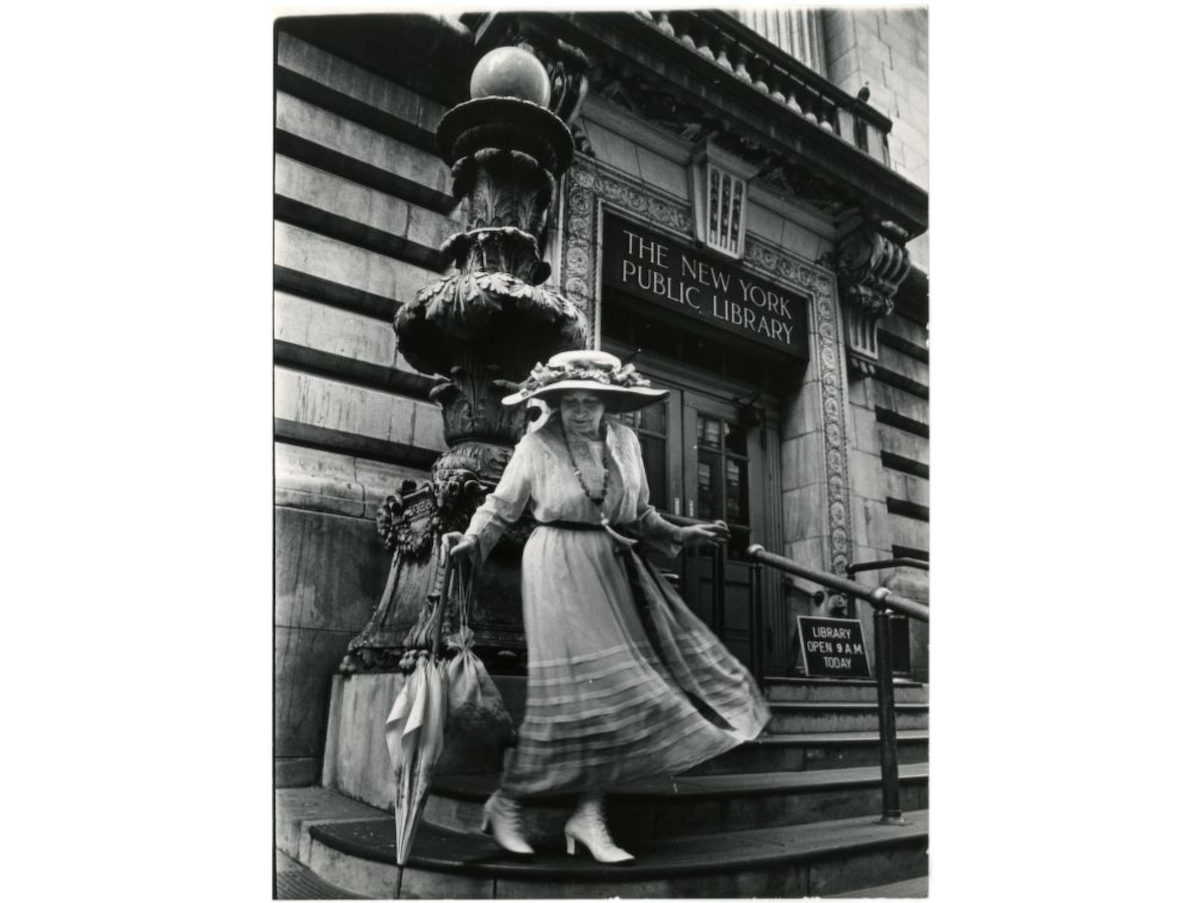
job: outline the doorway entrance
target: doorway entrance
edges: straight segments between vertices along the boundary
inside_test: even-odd
[[[639,371],[657,387],[669,390],[666,398],[639,411],[620,415],[620,419],[638,433],[653,506],[661,511],[690,518],[726,521],[732,535],[726,550],[723,603],[713,584],[713,548],[684,551],[676,560],[652,552],[648,557],[677,587],[686,602],[742,662],[751,664],[751,567],[745,552],[755,542],[770,543],[782,529],[770,516],[780,505],[771,503],[772,476],[778,473],[777,419],[772,405],[730,398],[730,386],[720,386],[700,372],[691,372],[645,353],[636,360]],[[776,582],[767,580],[762,587],[764,612],[775,610],[780,593]],[[613,342],[604,347],[626,360],[632,355],[629,349]],[[773,631],[774,626],[767,620],[763,627]]]

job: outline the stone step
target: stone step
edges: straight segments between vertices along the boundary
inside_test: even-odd
[[[825,680],[806,678],[769,678],[763,685],[764,694],[771,703],[802,702],[843,702],[873,704],[877,701],[876,683],[871,680]],[[525,677],[505,675],[493,675],[493,679],[514,721],[518,724],[525,713]],[[928,704],[928,689],[926,685],[898,678],[894,683],[895,702],[899,704]]]
[[[927,875],[928,818],[925,811],[907,813],[908,826],[880,826],[870,817],[834,820],[808,825],[726,832],[720,835],[657,840],[628,845],[636,860],[622,865],[602,865],[585,854],[568,858],[560,841],[526,858],[505,853],[490,838],[422,824],[401,875],[400,896],[410,898],[721,898],[822,896]],[[330,883],[373,899],[394,896],[398,869],[395,864],[394,823],[389,817],[353,822],[325,822],[313,826],[304,864]]]
[[[360,895],[350,893],[323,880],[310,869],[288,856],[277,850],[276,855],[275,878],[273,898],[282,900],[287,899],[366,899]]]
[[[836,702],[840,701],[869,703],[877,701],[877,686],[875,681],[850,679],[825,680],[808,678],[768,678],[763,685],[764,694],[770,702]],[[928,703],[928,689],[926,685],[909,680],[897,679],[893,683],[894,698],[896,703]]]
[[[879,734],[874,731],[818,734],[767,734],[748,742],[689,771],[688,776],[703,775],[806,771],[810,770],[878,766],[880,761]],[[928,761],[929,731],[897,731],[897,753],[900,764],[913,764]]]
[[[619,843],[638,843],[775,826],[807,824],[826,819],[876,815],[881,809],[881,786],[879,765],[870,767],[755,774],[684,776],[647,780],[626,785],[609,795],[607,807],[611,832]],[[423,816],[428,823],[453,831],[472,832],[479,830],[484,802],[498,785],[499,775],[447,776],[436,780]],[[576,805],[572,795],[527,800],[523,808],[527,836],[562,843],[562,828]],[[928,766],[922,763],[900,766],[900,804],[903,811],[927,808]]]
[[[829,895],[834,898],[868,898],[872,899],[881,898],[891,899],[902,898],[927,898],[929,894],[929,883],[928,876],[914,878],[890,883],[886,885],[878,886]]]
[[[768,728],[771,734],[816,733],[879,731],[878,705],[871,703],[843,702],[774,702],[770,704],[772,715]],[[928,705],[921,703],[897,703],[895,707],[897,731],[927,731],[929,727]]]
[[[349,798],[333,790],[321,787],[304,787],[275,789],[275,843],[277,850],[301,863],[305,861],[306,849],[310,839],[308,831],[312,825],[327,821],[359,821],[383,815],[380,809]]]

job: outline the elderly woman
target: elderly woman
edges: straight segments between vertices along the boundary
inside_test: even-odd
[[[528,507],[537,524],[524,549],[522,572],[523,613],[528,653],[527,708],[516,751],[486,807],[483,827],[511,852],[532,853],[522,834],[519,799],[548,794],[577,793],[579,805],[564,827],[568,854],[581,841],[599,862],[621,862],[633,857],[613,843],[605,825],[602,802],[605,791],[631,780],[680,773],[759,734],[769,715],[753,679],[642,556],[637,541],[674,556],[683,547],[725,541],[730,534],[722,522],[680,528],[665,521],[648,502],[648,487],[636,432],[607,415],[638,409],[665,396],[610,354],[589,351],[561,353],[535,370],[519,392],[504,399],[511,406],[539,397],[553,408],[551,415],[519,442],[498,485],[475,514],[465,534],[452,532],[442,539],[450,554],[484,560],[506,525],[515,522]]]

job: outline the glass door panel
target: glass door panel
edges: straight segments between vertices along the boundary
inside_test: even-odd
[[[755,470],[761,471],[761,448],[748,440],[750,430],[739,422],[737,408],[734,404],[687,391],[684,395],[684,435],[692,437],[692,442],[683,448],[685,492],[688,500],[688,516],[710,520],[725,520],[733,533],[728,551],[732,559],[742,560],[751,541],[752,532],[761,518],[760,505],[753,504],[752,478]]]

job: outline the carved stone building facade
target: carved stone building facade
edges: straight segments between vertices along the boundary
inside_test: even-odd
[[[468,252],[450,238],[481,224],[480,198],[445,161],[438,131],[447,113],[468,100],[473,67],[487,50],[508,45],[529,48],[544,64],[552,89],[547,107],[570,129],[570,165],[544,168],[550,183],[536,251],[520,277],[581,313],[579,342],[630,358],[670,396],[629,421],[640,432],[655,504],[675,515],[726,519],[734,529],[723,594],[715,594],[707,562],[693,558],[674,566],[688,597],[738,654],[750,654],[751,604],[760,605],[764,672],[796,674],[796,615],[855,616],[854,605],[801,580],[754,577],[744,552],[754,542],[811,567],[843,574],[850,563],[898,557],[928,558],[927,18],[924,10],[825,10],[769,19],[709,11],[307,17],[282,18],[277,25],[275,129],[276,783],[300,787],[320,780],[333,677],[363,629],[378,621],[415,528],[385,544],[387,511],[462,442],[443,412],[457,373],[437,373],[439,357],[396,348],[396,312],[460,267]],[[893,637],[901,665],[920,681],[929,674],[924,633],[915,627]],[[929,599],[921,571],[888,571],[902,595]],[[496,342],[516,348],[523,335],[496,333]],[[496,636],[520,629],[497,614]]]

